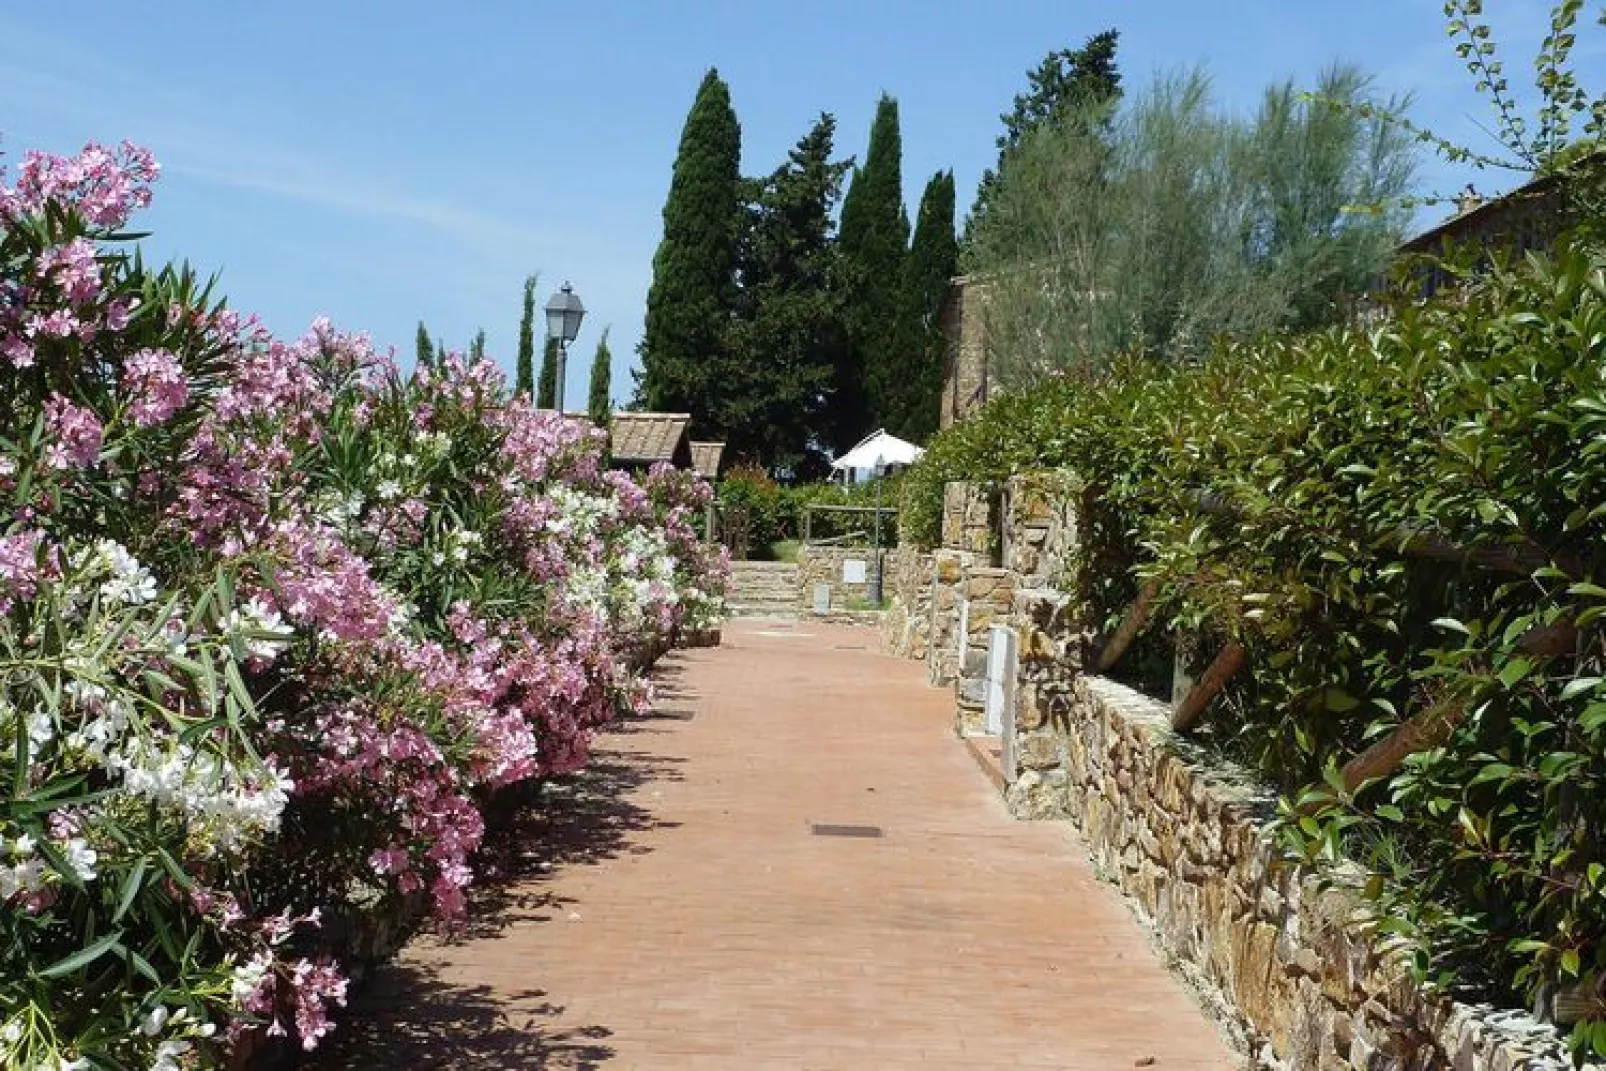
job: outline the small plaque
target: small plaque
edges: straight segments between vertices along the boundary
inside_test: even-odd
[[[816,583],[813,589],[813,611],[822,614],[830,612],[831,607],[831,586],[827,583]]]
[[[865,584],[867,575],[867,561],[860,559],[849,559],[843,561],[843,582],[849,584]]]

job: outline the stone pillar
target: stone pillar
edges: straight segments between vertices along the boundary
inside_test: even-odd
[[[1012,614],[1016,581],[1015,574],[1007,570],[985,566],[972,565],[963,572],[963,597],[967,605],[965,656],[957,668],[956,695],[956,731],[963,735],[982,733],[983,728],[986,686],[986,672],[990,627],[996,623],[1008,623]]]
[[[928,681],[935,686],[946,686],[954,682],[958,674],[958,608],[965,573],[974,556],[958,550],[942,549],[933,553],[930,616],[927,651]]]
[[[1024,589],[1015,593],[1012,610],[1019,631],[1018,672],[1011,718],[1006,719],[1005,774],[1010,783],[1006,798],[1011,813],[1020,818],[1037,819],[1066,818],[1073,813],[1071,762],[1065,737],[1065,715],[1075,698],[1082,672],[1082,649],[1088,637],[1073,616],[1070,596],[1050,589]]]

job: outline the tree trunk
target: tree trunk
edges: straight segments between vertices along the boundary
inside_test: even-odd
[[[1245,648],[1233,640],[1223,648],[1194,687],[1174,710],[1171,719],[1172,728],[1178,731],[1185,730],[1193,725],[1211,701],[1243,666],[1246,656]]]

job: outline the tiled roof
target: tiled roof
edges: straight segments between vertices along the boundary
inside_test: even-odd
[[[693,467],[697,473],[705,479],[715,479],[719,476],[721,459],[725,444],[721,442],[704,442],[692,441],[690,444]]]
[[[611,453],[616,461],[630,463],[676,462],[679,456],[684,456],[684,448],[690,416],[684,413],[669,413],[618,411],[612,415],[612,430]]]

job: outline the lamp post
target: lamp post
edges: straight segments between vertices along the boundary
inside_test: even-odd
[[[553,295],[545,307],[548,339],[556,341],[554,408],[560,413],[564,411],[566,363],[566,348],[577,336],[585,311],[583,305],[567,280],[559,291]]]

